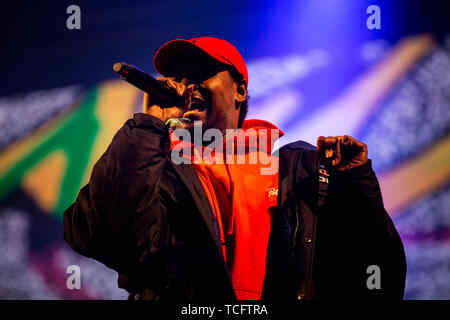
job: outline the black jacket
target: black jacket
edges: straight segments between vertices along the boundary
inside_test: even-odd
[[[283,147],[280,151],[280,178],[277,208],[272,215],[272,228],[268,246],[267,267],[262,299],[287,301],[297,299],[362,299],[374,298],[393,299],[402,299],[404,292],[406,273],[406,260],[402,242],[389,216],[384,208],[379,185],[371,165],[370,160],[365,164],[343,172],[330,172],[329,182],[324,203],[319,205],[319,197],[324,197],[319,190],[323,190],[323,184],[319,186],[319,161],[314,147],[301,141]],[[373,272],[367,268],[373,265],[380,267],[381,289],[369,289],[366,282]]]
[[[192,166],[184,164],[176,165],[170,160],[168,134],[163,122],[154,117],[141,113],[128,120],[115,136],[107,150],[95,165],[89,183],[81,189],[76,201],[64,213],[64,238],[74,250],[83,255],[96,259],[119,273],[119,287],[126,289],[134,297],[157,300],[177,300],[194,299],[224,301],[235,299],[229,273],[224,262],[218,235],[217,223],[204,190]],[[269,242],[266,276],[263,295],[264,299],[277,299],[355,297],[375,296],[401,298],[403,294],[406,270],[405,257],[401,241],[383,206],[378,183],[369,163],[332,177],[324,207],[317,207],[318,171],[316,153],[309,145],[300,142],[281,148],[280,153],[280,182],[277,208],[272,208],[272,230]],[[374,264],[381,267],[381,290],[368,290],[366,286],[366,267]]]

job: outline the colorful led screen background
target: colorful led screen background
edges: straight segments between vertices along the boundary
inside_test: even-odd
[[[117,288],[117,273],[97,262],[74,253],[62,240],[62,213],[74,200],[80,188],[87,182],[94,163],[105,150],[118,128],[136,112],[140,112],[142,93],[116,77],[111,68],[114,62],[127,61],[156,76],[151,60],[159,46],[171,39],[210,35],[227,39],[240,50],[248,65],[250,105],[248,118],[260,118],[274,123],[287,134],[279,141],[281,145],[300,139],[314,144],[317,136],[349,134],[365,142],[381,185],[385,205],[404,242],[408,264],[406,299],[450,299],[450,112],[450,18],[446,16],[450,11],[437,2],[429,1],[199,1],[103,1],[70,3],[66,1],[22,2],[6,5],[2,10],[2,50],[0,88],[0,299],[126,299],[127,293]],[[69,290],[66,285],[68,265],[79,265],[82,271],[82,290]],[[66,8],[75,3],[81,8],[81,30],[68,30]],[[381,30],[368,30],[366,8],[373,3],[381,8]]]

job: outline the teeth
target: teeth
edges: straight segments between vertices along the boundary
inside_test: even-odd
[[[206,109],[206,104],[204,100],[198,95],[195,95],[191,96],[191,104],[188,110],[197,110],[202,111]]]

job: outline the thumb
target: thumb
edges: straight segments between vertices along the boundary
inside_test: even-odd
[[[189,109],[191,102],[192,92],[193,94],[194,88],[194,84],[189,84],[191,85],[187,86],[183,93],[183,102],[184,100],[183,108],[185,111]]]

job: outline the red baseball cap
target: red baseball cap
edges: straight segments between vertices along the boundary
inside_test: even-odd
[[[170,41],[161,47],[156,54],[154,58],[154,67],[159,73],[167,77],[176,75],[175,74],[177,67],[184,63],[189,63],[189,58],[194,56],[202,61],[206,61],[208,57],[227,65],[233,66],[238,72],[242,74],[248,87],[248,73],[245,62],[241,55],[235,47],[226,41],[221,39],[210,37],[201,37],[188,40],[182,39],[178,39]]]

